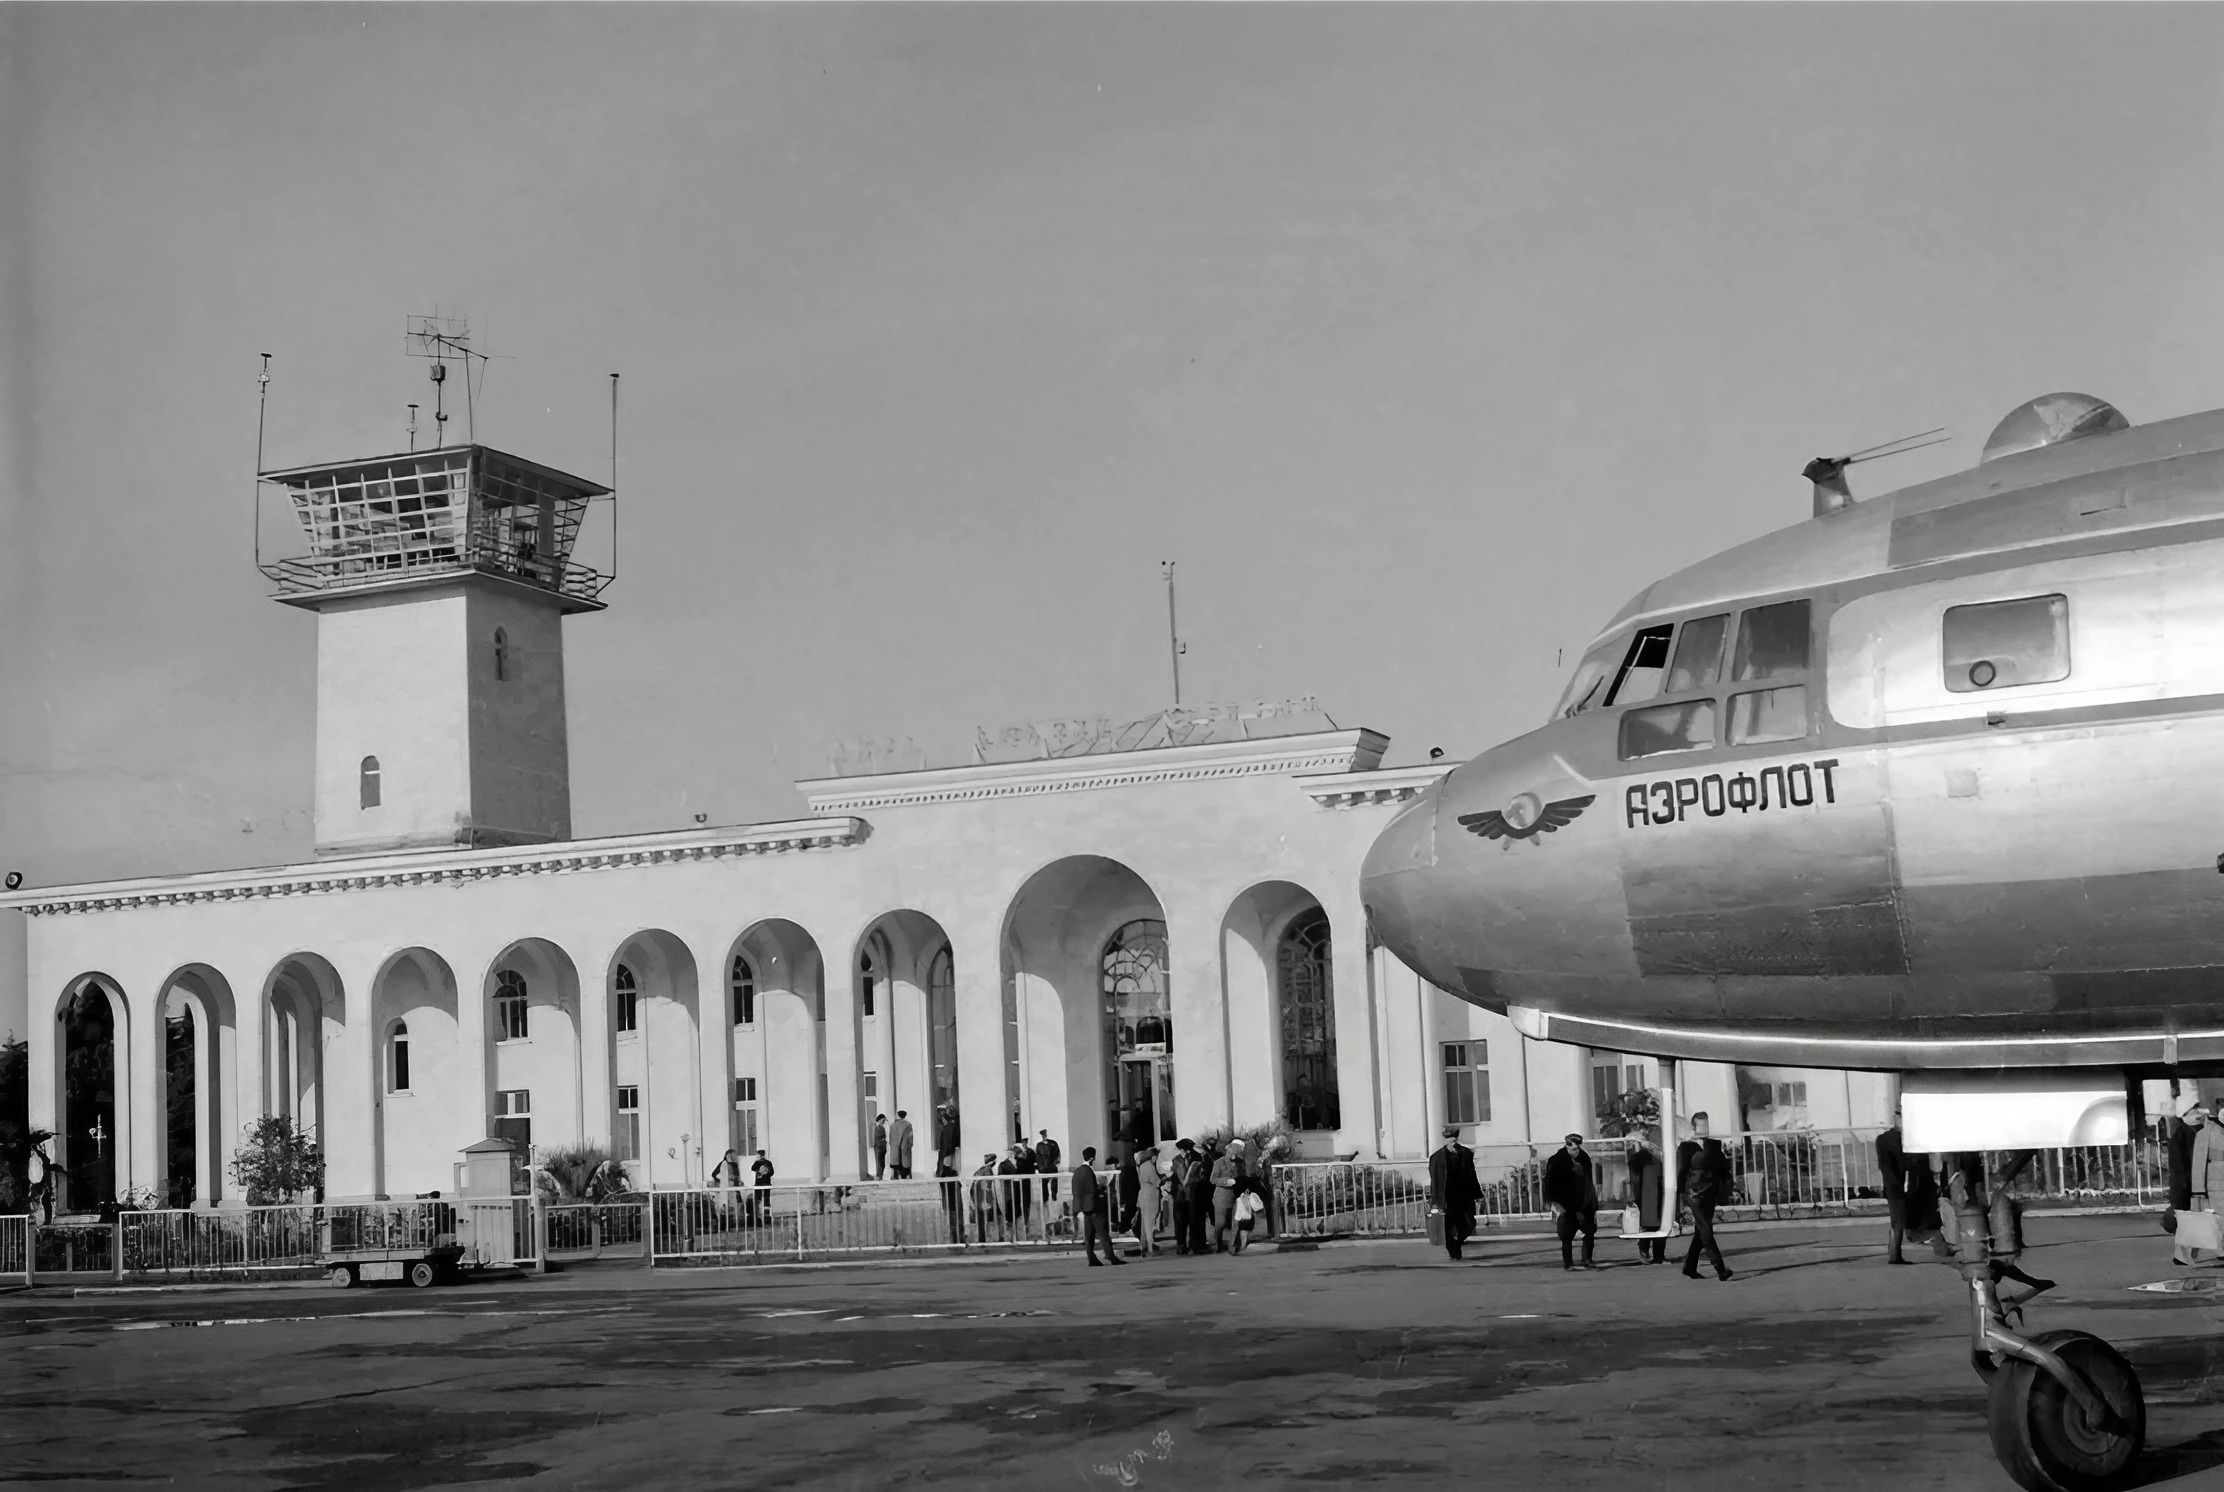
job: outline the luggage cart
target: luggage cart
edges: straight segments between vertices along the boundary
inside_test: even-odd
[[[440,1282],[460,1282],[465,1248],[458,1236],[455,1208],[435,1198],[415,1202],[329,1209],[320,1223],[319,1264],[334,1287],[349,1288],[360,1283],[391,1282],[426,1288]]]

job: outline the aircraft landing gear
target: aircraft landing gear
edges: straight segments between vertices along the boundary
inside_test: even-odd
[[[2133,1466],[2144,1447],[2144,1399],[2135,1370],[2114,1348],[2093,1334],[2070,1329],[2026,1338],[2008,1326],[2008,1315],[2039,1292],[2035,1289],[2004,1302],[1997,1292],[2003,1268],[1996,1263],[1991,1209],[1957,1181],[1954,1192],[1961,1271],[1970,1289],[1973,1319],[1972,1362],[1988,1383],[1988,1426],[1995,1455],[2013,1480],[2028,1492],[2094,1492],[2115,1485]],[[2019,1251],[2012,1211],[2002,1208],[2009,1265]],[[1995,1195],[2004,1201],[2005,1181]]]

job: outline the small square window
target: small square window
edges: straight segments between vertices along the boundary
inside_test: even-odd
[[[1662,754],[1707,749],[1714,744],[1717,706],[1711,698],[1628,711],[1620,721],[1620,756],[1627,761]]]
[[[1806,736],[1808,729],[1805,685],[1791,685],[1771,689],[1735,695],[1730,699],[1728,743],[1734,745],[1796,740]]]
[[[2054,595],[1949,608],[1944,614],[1943,635],[1944,680],[1948,691],[1962,693],[2057,681],[2070,675],[2070,659],[2066,596]]]
[[[1741,617],[1735,653],[1733,682],[1742,683],[1801,673],[1808,668],[1810,636],[1810,603],[1803,599],[1748,609]]]

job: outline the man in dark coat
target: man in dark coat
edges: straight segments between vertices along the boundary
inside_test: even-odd
[[[1169,1185],[1175,1240],[1177,1254],[1191,1254],[1193,1237],[1201,1237],[1202,1225],[1197,1219],[1194,1209],[1192,1183],[1205,1171],[1193,1141],[1185,1138],[1176,1142],[1175,1155],[1169,1173]]]
[[[1458,1126],[1446,1125],[1443,1131],[1444,1144],[1429,1157],[1430,1205],[1443,1217],[1443,1241],[1450,1259],[1457,1261],[1462,1257],[1462,1245],[1474,1230],[1475,1206],[1482,1193],[1472,1150],[1460,1143]]]
[[[1708,1116],[1702,1112],[1691,1116],[1695,1138],[1679,1145],[1679,1173],[1683,1199],[1692,1214],[1694,1231],[1683,1266],[1684,1276],[1697,1279],[1697,1265],[1703,1250],[1721,1280],[1727,1282],[1732,1276],[1714,1236],[1715,1208],[1730,1197],[1732,1174],[1728,1158],[1720,1144],[1709,1136]]]
[[[1072,1172],[1072,1196],[1074,1210],[1082,1225],[1084,1246],[1088,1264],[1093,1267],[1107,1262],[1116,1265],[1125,1263],[1112,1245],[1108,1222],[1108,1202],[1104,1188],[1094,1168],[1096,1152],[1092,1146],[1083,1149],[1081,1161]],[[1107,1259],[1100,1262],[1096,1255],[1096,1245],[1101,1239]]]
[[[1040,1140],[1030,1147],[1034,1157],[1036,1170],[1050,1179],[1043,1184],[1045,1199],[1055,1200],[1058,1195],[1056,1178],[1059,1173],[1062,1154],[1060,1146],[1045,1129],[1040,1131]]]
[[[1582,1268],[1597,1269],[1594,1257],[1598,1199],[1593,1167],[1579,1134],[1567,1134],[1562,1150],[1551,1156],[1544,1170],[1544,1197],[1555,1218],[1564,1269],[1575,1269],[1573,1239],[1579,1230],[1583,1236]]]
[[[1906,1264],[1902,1241],[1909,1238],[1928,1243],[1940,1258],[1955,1258],[1955,1251],[1943,1236],[1936,1180],[1927,1155],[1909,1157],[1904,1154],[1900,1112],[1895,1108],[1892,1127],[1880,1134],[1875,1144],[1889,1219],[1888,1264]]]

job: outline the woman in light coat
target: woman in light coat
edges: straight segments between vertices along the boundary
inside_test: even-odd
[[[2199,1115],[2199,1126],[2193,1138],[2190,1178],[2192,1211],[2215,1213],[2224,1198],[2224,1126],[2213,1112],[2197,1107],[2188,1116]],[[2180,1264],[2202,1264],[2219,1258],[2215,1252],[2180,1241],[2174,1246],[2174,1259]]]
[[[1156,1253],[1155,1240],[1160,1215],[1161,1185],[1157,1146],[1138,1149],[1135,1158],[1135,1169],[1138,1182],[1136,1234],[1143,1254]]]

